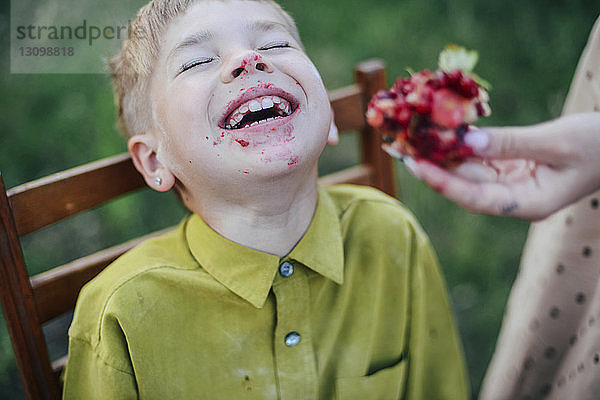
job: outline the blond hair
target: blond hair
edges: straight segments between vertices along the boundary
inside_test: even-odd
[[[190,6],[203,1],[218,1],[216,0],[152,0],[138,11],[136,19],[131,22],[128,38],[124,41],[120,54],[108,60],[108,65],[111,72],[117,111],[117,124],[122,133],[127,137],[143,134],[152,129],[154,123],[149,89],[150,85],[150,79],[161,49],[162,40],[172,20],[179,15],[185,13]],[[291,16],[272,0],[244,0],[248,1],[257,1],[271,5],[281,14],[296,40],[300,43],[299,35],[295,24]]]

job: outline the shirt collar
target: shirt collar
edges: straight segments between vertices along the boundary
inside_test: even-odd
[[[186,238],[190,251],[201,266],[214,278],[229,289],[258,308],[263,308],[279,265],[284,260],[295,260],[339,284],[343,283],[343,247],[340,223],[335,205],[327,193],[320,189],[316,210],[310,225],[302,238],[289,254],[281,259],[277,256],[248,248],[223,237],[211,228],[197,215],[191,215],[186,227]]]

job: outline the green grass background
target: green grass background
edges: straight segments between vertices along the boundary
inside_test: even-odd
[[[326,85],[331,88],[351,83],[353,79],[352,68],[358,61],[373,57],[383,58],[388,66],[389,84],[408,67],[414,69],[435,68],[439,51],[448,43],[456,43],[479,51],[478,73],[492,83],[491,100],[493,115],[480,125],[509,125],[534,123],[558,116],[578,60],[600,8],[598,0],[454,0],[381,0],[377,1],[325,0],[285,0],[280,3],[296,18],[307,51],[321,72]],[[0,172],[9,187],[70,167],[125,151],[124,143],[114,128],[114,110],[109,79],[107,75],[19,75],[9,73],[9,1],[2,1],[0,9],[0,94]],[[493,351],[507,297],[517,269],[529,224],[519,220],[470,214],[437,195],[396,165],[401,199],[419,218],[437,250],[452,300],[464,346],[475,398]],[[172,196],[143,192],[25,238],[23,244],[26,259],[34,273],[68,261],[77,255],[116,243],[144,232],[175,224],[184,213]],[[0,323],[0,399],[20,399],[22,395],[10,342],[2,319]],[[356,162],[355,139],[348,137],[336,148],[327,149],[320,164],[323,173]],[[55,344],[54,324],[47,331],[53,352],[59,353],[62,344]]]

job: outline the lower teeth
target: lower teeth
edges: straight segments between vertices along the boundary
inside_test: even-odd
[[[277,119],[282,118],[282,116],[278,116],[274,117],[271,117],[263,120],[257,121],[255,121],[249,124],[245,124],[242,128],[242,126],[236,126],[232,127],[229,125],[226,126],[226,129],[237,129],[251,127],[259,124],[262,123],[268,122]]]

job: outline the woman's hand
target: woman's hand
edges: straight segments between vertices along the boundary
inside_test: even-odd
[[[542,219],[600,188],[600,113],[586,113],[566,116],[546,123],[525,127],[487,128],[469,131],[465,136],[465,142],[471,146],[480,159],[469,160],[453,170],[445,170],[423,160],[417,161],[407,160],[407,164],[414,175],[443,195],[470,211],[497,215],[512,216],[530,220]]]

